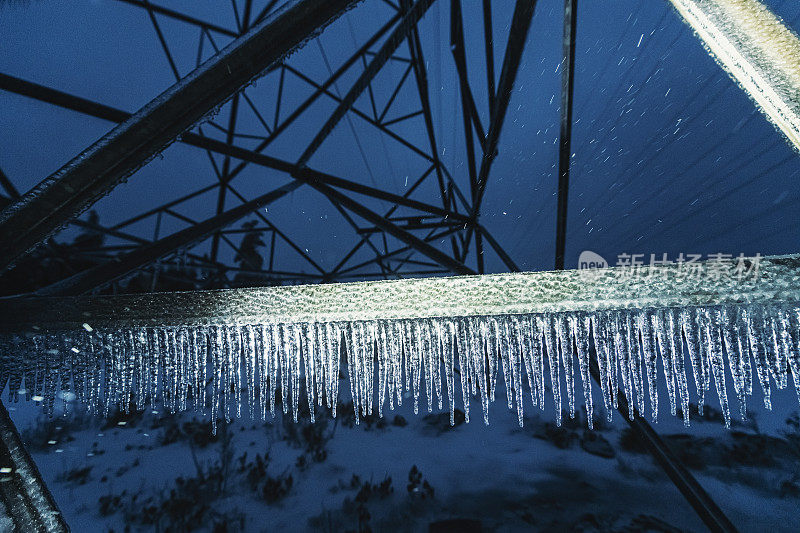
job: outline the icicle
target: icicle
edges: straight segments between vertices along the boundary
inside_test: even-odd
[[[504,328],[500,325],[495,317],[491,317],[489,320],[490,327],[493,333],[495,350],[500,361],[500,365],[502,370],[506,394],[507,405],[509,410],[513,409],[514,395],[513,380],[510,366],[509,347],[510,340],[505,334]]]
[[[708,348],[709,360],[717,391],[726,427],[730,427],[730,413],[727,396],[722,348],[722,344],[720,332],[720,312],[716,309],[698,309],[700,325],[701,337]]]
[[[691,309],[682,309],[679,314],[679,322],[685,339],[686,345],[693,371],[693,375],[698,396],[698,411],[701,416],[703,413],[703,402],[704,404],[708,370],[705,364],[705,360],[702,356],[701,340],[696,315]]]
[[[220,387],[224,387],[223,381],[222,354],[224,345],[223,342],[222,328],[215,326],[211,326],[209,334],[209,343],[210,347],[209,354],[211,360],[213,376],[212,383],[211,414],[212,432],[216,434],[217,421],[220,399]]]
[[[589,429],[593,429],[593,402],[591,388],[591,383],[589,342],[590,318],[585,315],[574,315],[569,317],[569,321],[576,343],[581,379],[583,384],[584,398],[587,418],[587,422]]]
[[[628,341],[628,332],[625,317],[622,313],[614,313],[611,318],[612,324],[613,338],[619,360],[619,369],[622,379],[624,391],[628,406],[628,418],[633,421],[635,414],[635,399],[633,389],[633,381],[631,375],[631,362],[630,347]]]
[[[474,319],[469,319],[465,321],[466,332],[470,348],[470,353],[472,360],[473,375],[480,395],[482,409],[485,424],[489,425],[489,403],[490,399],[487,384],[487,372],[485,362],[486,358],[485,345],[486,339],[480,335],[479,323]]]
[[[405,321],[405,354],[407,365],[410,364],[410,378],[414,401],[414,414],[418,414],[419,408],[420,383],[422,370],[421,359],[421,350],[418,326],[415,321]],[[409,370],[407,366],[406,371],[408,377]]]
[[[785,362],[784,365],[787,366],[793,377],[793,383],[796,389],[796,393],[800,394],[798,387],[800,383],[800,377],[798,377],[798,357],[797,332],[792,323],[792,313],[782,308],[774,308],[773,321],[780,342],[781,356]],[[791,335],[794,330],[795,336]]]
[[[470,371],[470,348],[467,338],[466,327],[464,319],[458,319],[456,323],[457,342],[456,349],[458,357],[460,374],[465,421],[469,423],[470,391],[469,377]],[[415,415],[416,413],[416,403],[415,401]]]
[[[550,371],[551,385],[556,413],[556,425],[560,427],[562,420],[562,410],[561,397],[560,376],[559,355],[557,351],[558,347],[556,332],[551,315],[545,315],[539,319],[539,327],[544,331],[545,344],[547,352],[548,363]]]
[[[789,333],[789,337],[791,341],[791,349],[789,353],[789,362],[798,399],[800,402],[800,310],[796,309],[788,309],[784,311],[787,322],[787,326]]]
[[[371,321],[366,323],[362,323],[364,354],[363,352],[363,367],[362,374],[365,384],[363,391],[368,415],[373,415],[374,397],[374,360],[376,323]]]
[[[426,320],[422,320],[418,322],[418,332],[420,339],[422,363],[424,374],[426,398],[427,398],[427,410],[430,414],[433,410],[433,367],[432,358],[433,354],[429,324]]]
[[[496,338],[488,317],[483,317],[479,322],[480,332],[480,336],[484,341],[486,353],[487,376],[489,391],[489,401],[494,403],[496,395],[497,356]]]
[[[325,342],[323,333],[319,323],[312,323],[308,325],[314,345],[313,356],[313,367],[315,372],[314,377],[314,392],[316,399],[316,404],[321,407],[325,402],[325,375],[326,371],[325,362],[328,358],[324,354],[324,350]]]
[[[345,348],[346,352],[348,373],[350,384],[354,415],[354,421],[357,426],[360,422],[360,377],[358,373],[358,355],[357,353],[358,333],[356,325],[353,323],[349,329],[349,335],[345,332]]]
[[[690,400],[687,380],[685,368],[685,359],[682,340],[680,322],[676,310],[667,308],[664,312],[669,340],[669,348],[673,353],[673,372],[675,379],[685,426],[688,427],[690,423],[689,400]]]
[[[438,328],[435,320],[428,318],[426,327],[430,338],[431,355],[430,357],[432,374],[433,372],[434,387],[438,405],[438,409],[442,409],[443,404],[441,374],[442,354],[442,346]]]
[[[254,373],[253,380],[254,394],[257,399],[259,411],[258,411],[261,420],[266,420],[266,415],[268,399],[268,364],[266,337],[266,328],[260,325],[253,328],[254,343],[253,347]]]
[[[392,369],[392,385],[395,392],[396,400],[398,406],[402,406],[404,388],[403,387],[404,340],[402,323],[399,321],[391,321],[391,331]]]
[[[442,342],[442,350],[444,361],[446,381],[450,418],[450,425],[454,426],[455,396],[454,372],[455,348],[454,344],[455,334],[455,326],[452,320],[443,320],[439,327],[440,331],[440,338]]]
[[[385,372],[386,376],[386,392],[389,408],[393,411],[395,404],[395,400],[400,401],[400,395],[402,387],[401,381],[398,375],[398,370],[401,363],[402,356],[400,352],[399,340],[395,332],[396,322],[385,322],[386,348],[386,355],[385,355],[387,367]]]
[[[618,407],[619,382],[618,375],[618,356],[614,339],[614,320],[612,311],[608,311],[597,314],[602,329],[603,341],[606,347],[605,354],[607,359],[608,383],[608,388],[610,392],[613,407],[616,411]],[[613,411],[609,411],[609,415],[613,414]]]
[[[379,417],[383,418],[383,406],[386,398],[388,386],[388,381],[391,367],[389,361],[389,343],[387,339],[387,326],[385,321],[379,321],[377,326],[378,358],[378,370],[379,374],[378,393],[378,411]],[[391,390],[389,393],[391,404]]]
[[[507,359],[511,385],[517,409],[518,419],[518,423],[522,428],[524,416],[524,407],[523,388],[521,372],[521,356],[518,343],[514,341],[513,329],[511,320],[505,319],[501,319],[499,323],[501,339],[501,351]]]
[[[575,398],[574,387],[573,364],[574,353],[573,346],[573,340],[570,329],[567,323],[565,315],[561,314],[556,316],[554,320],[561,356],[561,362],[564,369],[566,389],[568,401],[569,415],[571,419],[575,419]]]
[[[766,326],[771,343],[768,344],[768,354],[772,356],[768,358],[771,371],[779,389],[784,389],[788,384],[788,375],[787,370],[788,360],[788,356],[785,343],[783,341],[781,333],[781,321],[778,315],[778,309],[773,307],[765,316]]]
[[[593,317],[591,322],[592,328],[592,334],[594,339],[596,356],[600,377],[601,392],[603,397],[607,419],[610,423],[613,417],[614,395],[615,383],[612,379],[612,371],[610,363],[612,359],[611,354],[611,348],[609,345],[611,341],[608,337],[609,330],[608,325],[608,318],[605,313],[599,313]]]
[[[749,354],[745,345],[741,342],[740,333],[740,317],[737,309],[732,309],[723,308],[721,311],[721,320],[724,346],[728,359],[729,368],[733,381],[734,387],[739,403],[741,419],[746,419],[746,394],[745,361],[749,359]]]
[[[339,375],[341,362],[340,358],[342,348],[341,341],[344,333],[338,323],[327,323],[325,335],[328,345],[327,352],[330,353],[328,378],[329,400],[331,404],[332,414],[335,418],[337,412],[338,398]]]
[[[652,329],[649,315],[645,312],[641,312],[636,315],[636,321],[642,344],[642,351],[650,399],[651,415],[651,421],[657,422],[658,408],[657,371],[657,357]]]
[[[661,354],[662,367],[665,375],[671,414],[676,416],[676,388],[674,372],[674,343],[670,342],[670,336],[672,332],[669,332],[663,312],[654,312],[650,317],[652,326],[658,343],[659,350]]]
[[[640,347],[640,336],[634,322],[634,317],[629,311],[625,311],[622,316],[626,334],[626,342],[629,351],[631,380],[636,394],[636,404],[639,415],[644,416],[645,409],[646,395],[642,373],[642,353]]]

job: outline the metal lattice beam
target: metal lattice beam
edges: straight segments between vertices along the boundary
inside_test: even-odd
[[[357,0],[298,0],[255,26],[182,80],[156,98],[133,116],[42,182],[18,201],[0,214],[0,272],[108,192],[211,110],[225,101],[240,88],[302,43],[353,4]]]
[[[557,206],[556,239],[555,267],[558,271],[564,268],[569,181],[571,158],[571,140],[573,105],[575,56],[575,48],[577,13],[577,0],[564,0],[563,50],[561,96],[561,112],[559,146],[559,172]]]

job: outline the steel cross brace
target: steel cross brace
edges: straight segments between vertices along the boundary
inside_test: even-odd
[[[250,150],[245,149],[193,133],[186,133],[181,136],[180,142],[233,157],[243,161],[289,173],[294,179],[311,184],[318,183],[348,190],[442,217],[452,221],[469,223],[468,216],[405,197],[377,189],[338,177],[307,167],[301,167],[296,164]],[[131,115],[127,112],[28,81],[0,73],[0,88],[25,96],[33,98],[109,121],[121,122]]]
[[[258,24],[159,96],[22,197],[0,214],[0,271],[4,270],[22,255],[37,245],[112,189],[209,112],[224,102],[239,89],[316,33],[358,0],[296,0]]]
[[[325,26],[345,9],[355,4],[357,0],[298,0],[285,6],[281,11],[264,20],[143,108],[2,212],[0,216],[0,272],[103,196],[211,110],[221,104],[240,88]],[[34,464],[25,450],[5,409],[0,406],[0,459],[9,462],[12,469],[12,482],[2,483],[2,499],[19,530],[66,531],[67,527]]]
[[[712,532],[733,533],[736,529],[724,513],[651,426],[642,418],[631,419],[627,414],[632,412],[625,395],[621,389],[616,396],[617,409],[635,434],[705,524]],[[564,270],[564,258],[566,235],[567,205],[571,159],[571,139],[577,17],[577,0],[564,0],[562,80],[561,91],[561,112],[556,246],[555,270]],[[601,384],[601,376],[594,343],[590,343],[589,371],[592,378],[596,383]]]

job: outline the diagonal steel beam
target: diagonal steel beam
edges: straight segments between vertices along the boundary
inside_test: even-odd
[[[471,184],[472,196],[471,218],[476,222],[479,218],[481,205],[492,164],[496,156],[497,148],[516,77],[536,4],[536,0],[517,0],[512,20],[497,89],[492,99],[488,129],[486,136],[482,141],[483,155],[477,176]],[[458,41],[461,25],[459,3],[454,1],[453,5],[456,9],[451,12],[451,33],[454,37],[454,56],[458,64]],[[476,237],[476,251],[482,264],[482,237],[480,231]],[[475,229],[475,223],[467,228],[465,242],[470,243]],[[465,109],[465,133],[471,137],[472,131],[468,124],[467,111]],[[468,137],[468,148],[472,145]]]
[[[112,189],[210,111],[224,102],[235,92],[319,31],[358,0],[296,0],[288,3],[281,10],[258,24],[159,96],[41,183],[0,214],[0,271],[4,270],[22,255],[37,245]]]
[[[492,13],[491,0],[483,0],[484,43],[485,47],[486,66],[487,86],[489,109],[494,108],[495,90],[495,80],[494,57],[493,36]]]
[[[410,246],[404,246],[404,247],[384,253],[381,257],[370,259],[349,267],[340,269],[335,269],[330,276],[331,280],[338,279],[346,275],[357,275],[353,273],[366,266],[382,261],[393,258],[401,254],[412,254],[416,251]],[[428,236],[422,239],[425,242],[432,242],[438,239],[445,238],[459,230],[456,228],[450,228],[438,233],[432,233]]]
[[[189,16],[185,14],[153,3],[140,0],[116,0],[120,2],[134,6],[166,16],[173,19],[182,21],[207,30],[211,30],[229,37],[237,37],[238,33],[223,27]]]
[[[229,155],[235,158],[287,173],[300,182],[307,183],[316,189],[329,190],[328,186],[333,186],[428,213],[444,217],[449,220],[457,221],[466,223],[470,221],[468,216],[354,182],[308,168],[302,168],[293,163],[283,161],[273,157],[234,146],[230,146],[223,142],[187,132],[181,139],[183,143]],[[47,101],[62,106],[109,120],[118,120],[124,118],[125,112],[26,81],[0,74],[0,88]],[[422,245],[421,252],[426,255],[430,253],[445,255],[402,229],[395,226],[388,232],[402,235],[401,240],[412,246]],[[348,203],[356,207],[350,210],[358,214],[367,212],[366,219],[372,221],[369,217],[384,218],[349,198]],[[442,264],[457,272],[466,273],[463,263],[451,259],[450,264]]]
[[[411,32],[433,2],[433,0],[418,0],[413,6],[408,8],[399,23],[367,65],[344,97],[340,99],[339,103],[334,111],[298,159],[297,164],[298,168],[304,168],[310,159],[331,133],[341,119],[352,109],[355,102],[365,90],[369,88],[372,81],[392,56],[402,42]],[[323,192],[345,219],[354,231],[358,232],[358,227],[334,197],[325,193],[325,188],[315,187],[318,191]],[[380,252],[375,248],[369,239],[365,242],[372,248],[379,257]],[[366,209],[364,206],[356,203],[359,209]],[[407,237],[413,237],[405,231]],[[347,199],[353,204],[353,199]],[[420,241],[420,246],[425,244]],[[398,228],[397,231],[404,232]],[[373,214],[378,217],[381,215]]]
[[[434,247],[421,239],[402,229],[387,219],[339,192],[328,185],[318,183],[310,185],[329,198],[398,239],[433,260],[457,274],[475,274],[475,271],[465,265],[461,262]]]
[[[51,494],[44,483],[34,462],[27,452],[17,431],[5,407],[0,401],[0,467],[7,469],[0,479],[0,501],[13,522],[15,531],[53,533],[68,532],[69,530]]]
[[[97,266],[57,283],[36,291],[37,296],[76,296],[116,280],[169,254],[189,247],[208,237],[220,229],[279,199],[300,186],[301,182],[293,181],[285,185],[248,202],[156,241],[142,246],[112,261]]]
[[[308,167],[302,168],[293,163],[232,145],[228,145],[224,142],[192,133],[184,133],[181,137],[180,142],[217,153],[230,156],[242,161],[285,172],[300,180],[320,182],[368,196],[387,201],[410,208],[464,222],[470,220],[467,216],[432,205],[321,172]],[[5,90],[109,121],[121,122],[127,119],[131,114],[115,108],[28,81],[0,73],[0,89]]]
[[[400,14],[395,14],[376,32],[346,61],[323,83],[314,85],[314,92],[283,120],[279,124],[278,120],[283,82],[282,81],[276,105],[275,122],[273,131],[271,135],[254,148],[254,152],[261,152],[265,149],[317,100],[322,94],[329,95],[328,90],[347,71],[400,20]],[[231,179],[240,173],[246,166],[248,162],[243,162],[231,171]],[[287,71],[292,72],[291,65],[285,64],[281,70],[281,81]],[[294,72],[299,75],[299,71]]]
[[[463,129],[465,139],[466,161],[470,186],[471,202],[475,204],[477,192],[477,174],[473,128],[478,132],[482,149],[485,137],[480,126],[480,121],[469,84],[466,59],[461,0],[451,0],[451,14],[450,37],[451,49],[459,82],[459,91],[461,98]],[[476,254],[479,272],[483,273],[484,268],[482,239],[479,232],[475,232]],[[468,241],[464,247],[464,258],[468,252]],[[490,99],[494,100],[493,89],[490,93]],[[472,231],[467,235],[472,236]]]
[[[709,53],[751,98],[759,109],[786,137],[796,151],[800,151],[800,67],[800,40],[795,32],[790,28],[765,5],[770,3],[757,0],[668,0],[686,23],[690,25]]]
[[[6,192],[10,198],[15,199],[21,197],[19,192],[4,172],[0,168],[0,185]]]
[[[418,0],[407,12],[345,96],[329,118],[300,157],[297,164],[301,167],[305,165],[344,116],[378,73],[402,42],[410,33],[430,6],[434,0]]]
[[[415,24],[407,38],[409,51],[417,88],[418,95],[422,108],[426,131],[442,203],[445,208],[450,209],[455,205],[448,192],[437,145],[429,96],[429,88],[426,64],[417,26]],[[451,236],[451,249],[454,257],[459,257],[458,243],[455,237]],[[411,10],[411,0],[401,0],[400,4],[402,9],[406,11]]]
[[[477,192],[473,208],[473,217],[480,213],[480,207],[487,183],[489,172],[495,157],[499,140],[525,44],[536,4],[536,0],[517,0],[515,7],[498,85],[486,138],[484,142],[484,153],[481,163],[476,185]]]

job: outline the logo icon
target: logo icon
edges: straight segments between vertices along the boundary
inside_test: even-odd
[[[578,261],[578,270],[590,270],[602,268],[606,268],[610,265],[603,257],[596,253],[588,250],[581,251]]]

